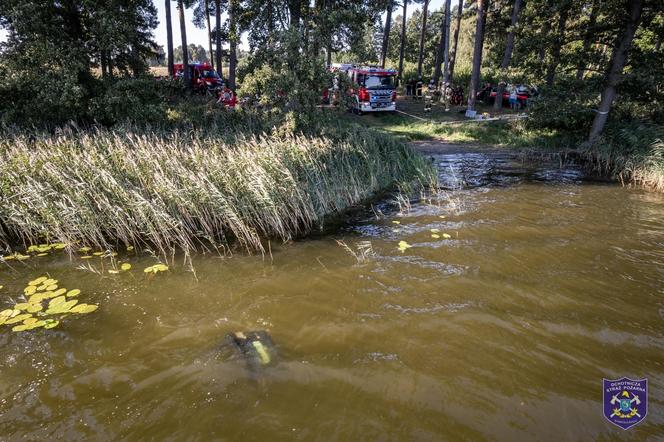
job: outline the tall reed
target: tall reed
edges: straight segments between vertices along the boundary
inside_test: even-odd
[[[427,183],[433,174],[430,166],[402,142],[388,135],[358,127],[348,127],[327,135],[240,136],[229,143],[209,134],[177,132],[166,134],[107,131],[66,131],[53,135],[14,135],[0,140],[0,243],[7,248],[18,242],[35,243],[45,240],[107,248],[122,244],[155,247],[161,254],[169,254],[178,248],[188,254],[197,250],[238,244],[247,249],[263,251],[263,238],[289,239],[307,232],[327,215],[342,211],[383,189],[416,181]]]

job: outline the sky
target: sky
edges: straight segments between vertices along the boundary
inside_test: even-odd
[[[200,29],[195,27],[192,22],[193,14],[191,10],[185,10],[185,16],[187,23],[187,40],[188,44],[192,44],[200,45],[207,49],[208,45],[207,38],[206,29]],[[158,11],[159,25],[154,31],[155,41],[165,48],[167,39],[166,37],[165,12],[165,6],[164,1],[158,0],[155,2]],[[171,12],[173,29],[174,47],[180,46],[180,32],[178,12],[175,2],[172,2]],[[444,4],[444,0],[431,0],[429,6],[429,10],[436,10],[441,8]],[[409,5],[407,15],[410,16],[414,10],[423,8],[421,4],[419,5]],[[246,36],[243,36],[240,49],[248,50]],[[0,42],[5,41],[7,36],[6,31],[0,29]],[[401,8],[397,7],[393,13],[393,18],[401,14]],[[452,0],[452,7],[458,3],[458,0]],[[222,23],[227,19],[225,13],[222,17]],[[382,18],[385,20],[385,13]]]
[[[207,49],[208,45],[207,38],[206,29],[198,29],[192,24],[193,14],[191,10],[185,10],[185,17],[187,21],[187,44],[193,44],[200,45]],[[166,37],[165,12],[164,2],[157,0],[156,5],[158,10],[159,24],[154,33],[156,42],[165,48],[167,39]],[[178,12],[173,1],[171,11],[173,29],[174,47],[180,46],[180,32]],[[431,0],[429,4],[429,10],[436,10],[442,8],[445,0]],[[421,4],[417,5],[408,4],[407,15],[410,16],[414,10],[423,8]],[[240,48],[244,50],[248,49],[246,36],[243,36]],[[401,7],[397,7],[393,13],[393,18],[397,15],[401,15]],[[458,2],[458,0],[452,0],[452,9]],[[225,13],[222,17],[222,24],[226,19]],[[212,24],[214,27],[214,19],[212,19]],[[385,13],[382,20],[385,21]]]

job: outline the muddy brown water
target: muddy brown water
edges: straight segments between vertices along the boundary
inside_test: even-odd
[[[270,256],[195,257],[196,276],[179,264],[163,275],[147,276],[141,271],[156,260],[127,253],[132,270],[118,275],[96,274],[79,266],[102,267],[103,259],[71,261],[61,252],[0,268],[0,309],[8,307],[29,280],[47,273],[63,286],[82,289],[81,298],[100,304],[98,312],[65,320],[58,329],[15,333],[0,325],[0,440],[30,439],[105,440],[664,440],[664,198],[660,195],[586,180],[579,168],[524,164],[510,155],[485,152],[427,152],[438,166],[446,197],[436,205],[416,202],[400,213],[385,201],[334,231],[273,248]],[[649,412],[644,422],[625,432],[602,418],[602,379],[625,377],[649,379]],[[235,330],[269,330],[279,352],[278,364],[256,372],[222,343],[224,335]],[[432,238],[431,228],[452,237]],[[402,240],[413,246],[400,253],[398,243]],[[358,258],[336,243],[342,239]]]

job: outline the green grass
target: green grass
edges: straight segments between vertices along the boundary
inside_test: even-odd
[[[185,253],[237,244],[249,250],[263,250],[264,238],[289,239],[308,232],[328,215],[341,212],[382,190],[415,182],[428,182],[434,175],[430,165],[401,141],[383,133],[353,125],[339,126],[321,130],[319,135],[295,135],[274,130],[273,135],[239,136],[230,141],[206,131],[147,133],[138,131],[102,130],[82,132],[64,130],[55,135],[7,135],[0,142],[0,244],[7,248],[18,243],[61,242],[77,247],[84,245],[107,249],[123,243],[141,247],[152,247],[164,256],[182,249]]]

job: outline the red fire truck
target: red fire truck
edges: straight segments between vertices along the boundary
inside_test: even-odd
[[[352,82],[353,86],[350,92],[354,100],[352,111],[358,114],[366,112],[396,111],[396,81],[397,71],[392,69],[385,69],[374,67],[351,67],[347,72]]]
[[[203,94],[207,94],[217,96],[223,88],[224,84],[223,80],[210,64],[206,63],[192,63],[188,65],[190,76],[194,90],[195,90]],[[183,64],[174,64],[175,77],[180,78],[184,76]]]

